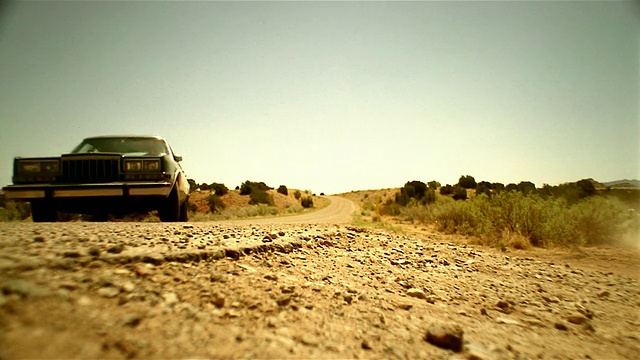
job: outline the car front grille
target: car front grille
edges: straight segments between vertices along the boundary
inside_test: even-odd
[[[119,178],[119,159],[62,159],[62,182],[73,183],[96,183],[117,181]]]

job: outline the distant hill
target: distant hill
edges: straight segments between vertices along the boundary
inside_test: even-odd
[[[611,187],[640,187],[640,180],[632,179],[634,180],[623,179],[625,180],[620,180],[602,183],[604,186]]]

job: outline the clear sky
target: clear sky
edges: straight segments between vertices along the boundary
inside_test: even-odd
[[[328,193],[401,186],[410,179],[455,184],[461,175],[471,174],[478,180],[507,183],[528,180],[539,186],[591,177],[599,181],[639,178],[640,148],[640,6],[635,2],[78,2],[16,2],[0,6],[0,185],[11,183],[12,157],[56,155],[69,151],[86,136],[112,134],[156,134],[166,137],[180,156],[188,176],[200,183],[222,182],[232,189],[246,180]]]

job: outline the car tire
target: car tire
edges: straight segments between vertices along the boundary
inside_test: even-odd
[[[174,187],[167,199],[165,205],[159,211],[159,217],[162,222],[178,222],[181,218],[181,214],[180,216],[182,206],[180,205],[178,196],[177,189]]]
[[[188,220],[188,210],[189,198],[187,197],[180,207],[179,220],[181,222],[187,222]]]
[[[44,201],[35,201],[31,203],[31,213],[33,222],[55,222],[57,219],[57,212],[54,206],[48,202]]]

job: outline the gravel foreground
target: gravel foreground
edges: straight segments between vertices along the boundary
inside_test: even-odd
[[[433,359],[640,359],[640,286],[636,278],[530,257],[515,251],[506,253],[456,242],[441,234],[402,235],[341,225],[239,225],[212,223],[178,224],[146,223],[1,223],[0,234],[0,359],[31,358],[366,358]]]

